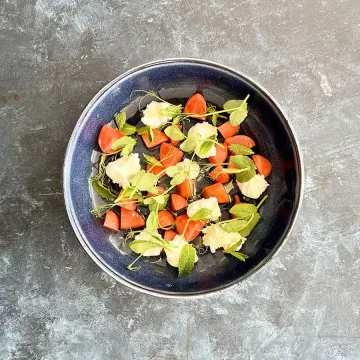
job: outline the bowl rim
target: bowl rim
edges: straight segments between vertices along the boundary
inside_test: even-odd
[[[85,107],[76,123],[69,140],[65,154],[63,166],[63,191],[66,210],[73,229],[79,241],[87,253],[96,264],[106,273],[121,284],[125,285],[134,290],[150,295],[164,298],[191,299],[203,297],[218,294],[240,285],[245,280],[256,274],[278,254],[288,239],[292,231],[302,205],[304,190],[304,171],[303,156],[299,146],[299,142],[293,127],[283,109],[274,97],[261,85],[256,81],[243,73],[228,66],[208,60],[198,58],[186,57],[175,57],[151,61],[132,68],[118,76],[101,88]],[[95,255],[87,244],[80,231],[75,220],[75,215],[70,193],[70,166],[73,146],[75,137],[86,115],[95,103],[102,95],[105,92],[120,80],[136,72],[157,65],[170,64],[173,63],[192,63],[210,66],[229,72],[246,80],[259,90],[271,100],[286,122],[294,141],[295,149],[299,164],[299,196],[298,201],[295,205],[295,211],[287,232],[279,245],[265,257],[253,268],[236,282],[228,285],[220,289],[208,290],[202,293],[187,294],[181,293],[166,293],[156,290],[150,290],[130,282],[115,273],[102,262]]]

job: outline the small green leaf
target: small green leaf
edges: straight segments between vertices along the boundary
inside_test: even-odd
[[[102,197],[102,198],[110,200],[114,200],[118,197],[117,196],[113,194],[110,190],[103,185],[98,178],[94,177],[90,179],[91,184],[96,193]]]
[[[223,168],[221,171],[222,173],[235,174],[241,173],[245,171],[241,169],[227,168]]]
[[[114,115],[114,119],[117,126],[120,131],[122,130],[126,122],[126,113],[123,109],[122,111]]]
[[[237,217],[237,218],[242,219],[247,219],[253,214],[257,213],[257,207],[251,204],[236,204],[238,205],[234,205],[229,211],[229,212]]]
[[[185,136],[178,127],[174,125],[171,125],[167,127],[164,132],[165,132],[166,135],[173,140],[179,141],[177,140],[182,140],[186,137]]]
[[[229,110],[231,111],[227,111],[230,113],[236,110],[232,110],[230,109],[235,109],[241,107],[239,106],[244,106],[246,108],[247,108],[246,100],[244,105],[243,105],[244,101],[245,100],[230,100],[223,104],[224,111],[225,110]],[[246,107],[245,106],[246,105]]]
[[[147,125],[147,126],[142,127],[137,129],[138,134],[140,135],[144,133],[147,133],[148,135],[149,141],[152,142],[154,137],[154,135],[153,131],[151,127]]]
[[[247,109],[243,108],[240,108],[230,113],[230,124],[233,126],[237,126],[241,124],[245,119],[247,117],[248,113]]]
[[[137,187],[139,191],[151,191],[157,183],[158,179],[159,178],[155,175],[150,173],[146,173],[145,170],[142,170],[134,176],[130,180],[131,185]]]
[[[235,219],[228,222],[223,223],[219,225],[221,228],[223,230],[230,233],[233,232],[238,232],[245,228],[247,226],[248,222],[247,220],[239,219]]]
[[[187,244],[185,245],[184,245],[181,251],[179,259],[178,273],[178,277],[181,277],[188,274],[193,270],[195,262],[196,256],[196,252],[194,248],[193,248],[191,244]]]
[[[245,262],[248,257],[247,255],[239,252],[237,252],[231,251],[233,252],[228,252],[226,253],[235,257],[241,261]]]
[[[167,194],[165,195],[159,195],[150,197],[145,199],[144,201],[144,205],[148,205],[150,211],[154,211],[161,210],[165,209],[169,198],[169,195]]]
[[[125,135],[132,135],[136,133],[137,129],[136,127],[127,123],[125,123],[121,130],[121,133]]]
[[[152,211],[149,215],[146,222],[146,228],[149,233],[154,233],[157,229],[159,224],[158,223],[158,214],[156,211]]]
[[[150,156],[144,153],[143,154],[144,158],[147,163],[152,165],[161,166],[161,162],[154,157],[155,156]]]
[[[255,153],[249,148],[243,145],[237,144],[233,144],[229,146],[229,150],[236,155],[251,155]]]
[[[158,241],[157,239],[149,240],[144,240],[138,239],[140,240],[133,240],[133,241],[129,243],[129,246],[132,251],[136,253],[141,254],[145,253],[148,250],[156,248],[163,248],[166,243],[164,242]]]
[[[261,217],[260,216],[258,213],[254,213],[256,214],[253,214],[248,223],[244,228],[239,231],[239,234],[243,237],[247,237],[252,231],[259,221]]]
[[[181,115],[178,115],[174,117],[172,123],[174,125],[175,125],[179,123],[181,119]]]
[[[131,195],[132,200],[133,199],[141,199],[142,197],[141,193],[139,191],[135,191],[134,193],[135,187],[133,186],[127,186],[129,187],[125,187],[121,193],[121,194],[118,199],[129,199]]]
[[[124,147],[131,142],[131,138],[127,136],[125,136],[119,139],[115,140],[111,147],[113,151],[114,150],[118,150]]]
[[[159,109],[159,114],[166,117],[170,118],[174,118],[172,117],[177,116],[182,113],[181,112],[182,106],[180,105],[171,105],[167,107]]]
[[[236,175],[236,179],[241,183],[249,181],[249,180],[255,176],[256,172],[256,168],[253,162],[249,157],[242,155],[231,156],[231,163],[238,168],[244,171]]]
[[[174,176],[170,182],[170,186],[171,185],[173,186],[178,185],[182,183],[186,180],[186,175],[183,173],[179,173],[175,176]]]
[[[131,138],[131,141],[125,146],[124,147],[121,152],[120,155],[122,156],[129,155],[133,150],[137,142],[136,140]]]
[[[210,214],[211,216],[212,210],[207,208],[202,208],[195,212],[196,213],[192,216],[191,216],[190,220],[195,221],[207,219]]]
[[[201,145],[199,152],[199,156],[205,155],[214,145],[216,137],[216,135],[212,135],[204,140]]]
[[[171,166],[166,169],[166,174],[170,177],[174,177],[183,171],[183,168],[178,166]]]
[[[236,250],[239,246],[243,244],[244,240],[245,239],[240,239],[239,241],[234,244],[226,250],[224,250],[224,253],[229,253],[235,251],[236,251]]]
[[[212,113],[212,122],[213,126],[217,127],[217,121],[219,114],[215,113],[216,111],[216,107],[210,104],[208,104],[207,108],[207,112],[210,113]]]
[[[182,150],[188,153],[189,153],[193,152],[198,142],[201,138],[201,136],[197,133],[189,137],[183,142],[181,143],[180,148]]]

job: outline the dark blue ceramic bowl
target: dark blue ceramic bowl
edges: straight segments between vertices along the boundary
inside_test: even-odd
[[[120,76],[103,88],[87,106],[76,125],[70,140],[66,154],[64,168],[64,196],[69,217],[75,232],[82,245],[94,261],[106,272],[120,282],[132,288],[154,295],[172,297],[184,297],[204,295],[220,291],[235,285],[256,272],[276,254],[285,241],[293,225],[300,205],[302,194],[302,164],[298,146],[290,124],[271,95],[252,80],[240,73],[221,65],[203,60],[189,59],[169,59],[146,64],[131,70]],[[157,92],[165,99],[177,98],[186,99],[196,91],[201,91],[209,102],[221,107],[224,102],[230,99],[244,98],[246,94],[250,94],[250,110],[248,118],[241,126],[241,131],[254,139],[257,145],[257,152],[270,159],[273,165],[273,171],[269,178],[269,197],[261,209],[262,219],[249,237],[242,251],[249,255],[249,259],[244,263],[219,252],[203,255],[190,275],[177,279],[175,270],[164,261],[152,262],[148,259],[140,260],[141,270],[137,272],[127,271],[127,266],[136,256],[120,245],[121,239],[101,226],[101,220],[95,218],[88,212],[99,199],[93,193],[89,186],[89,178],[91,174],[93,150],[97,148],[97,137],[101,127],[112,120],[114,114],[125,107],[130,111],[136,112],[136,97],[132,92],[137,89]]]

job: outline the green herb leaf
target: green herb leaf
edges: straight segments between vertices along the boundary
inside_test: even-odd
[[[248,257],[247,255],[239,252],[237,252],[231,251],[233,252],[228,252],[226,253],[235,257],[241,261],[245,262]]]
[[[170,177],[174,177],[183,171],[183,168],[179,166],[171,166],[166,169],[166,174]]]
[[[179,261],[178,273],[178,277],[181,277],[188,274],[193,270],[195,262],[196,255],[196,251],[195,250],[190,243],[183,246],[183,247],[180,254]]]
[[[90,179],[91,184],[96,193],[102,197],[102,198],[110,200],[114,200],[118,197],[117,196],[113,194],[110,190],[103,185],[97,177],[94,177]]]
[[[241,169],[229,168],[223,168],[221,171],[221,173],[236,174],[244,172],[245,171]]]
[[[174,118],[172,117],[177,116],[180,114],[181,114],[182,106],[180,105],[172,105],[171,103],[171,105],[165,108],[163,108],[159,109],[159,114],[166,117],[170,118]]]
[[[125,146],[124,147],[121,152],[120,155],[122,156],[129,155],[133,150],[137,142],[135,139],[129,138],[131,139],[129,143]]]
[[[195,221],[207,219],[208,217],[212,212],[212,210],[207,208],[201,208],[203,209],[199,209],[193,216],[191,216],[190,220]]]
[[[127,123],[125,123],[121,130],[121,134],[122,133],[125,135],[131,135],[135,134],[137,130],[136,126],[131,125]]]
[[[214,127],[218,126],[217,125],[217,121],[219,114],[215,113],[216,111],[216,107],[210,104],[208,104],[207,108],[207,112],[210,113],[212,113],[212,120],[211,120]]]
[[[129,199],[131,195],[132,200],[133,199],[141,199],[142,197],[141,193],[139,191],[135,191],[134,193],[135,187],[133,186],[129,186],[124,188],[117,200],[124,199]]]
[[[199,152],[199,156],[205,155],[214,145],[216,137],[216,135],[212,135],[204,140],[201,145]]]
[[[144,133],[147,133],[148,135],[149,141],[152,142],[154,137],[153,131],[151,127],[147,125],[147,126],[142,127],[137,129],[138,134],[140,135]]]
[[[223,104],[224,111],[225,110],[230,110],[227,112],[231,113],[236,110],[232,110],[230,109],[235,109],[241,107],[239,106],[246,106],[247,109],[247,107],[246,100],[244,105],[243,105],[244,101],[245,100],[230,100]]]
[[[158,214],[156,211],[152,211],[148,217],[146,223],[146,228],[149,233],[154,233],[157,229],[159,224],[158,221]]]
[[[234,153],[236,155],[251,155],[255,153],[249,148],[243,145],[237,144],[233,144],[229,146],[230,151]]]
[[[178,115],[174,117],[172,123],[174,125],[175,125],[179,123],[181,119],[181,115]]]
[[[144,153],[143,154],[144,158],[147,163],[153,165],[160,166],[161,164],[162,163],[153,156],[150,156]]]
[[[159,178],[155,175],[150,173],[146,173],[145,170],[142,170],[130,179],[130,184],[137,187],[139,191],[147,191],[151,192],[156,185]]]
[[[127,136],[125,136],[121,138],[116,140],[115,141],[111,146],[112,150],[118,150],[124,147],[131,142],[131,138]]]
[[[256,172],[256,168],[253,162],[250,158],[243,155],[237,155],[231,157],[231,163],[238,168],[244,171],[236,175],[236,179],[241,183],[249,181],[249,180],[255,176]]]
[[[237,217],[237,218],[242,219],[247,219],[253,214],[257,213],[257,207],[251,204],[236,204],[238,205],[234,205],[229,211],[229,212]]]
[[[244,228],[239,231],[239,234],[243,237],[247,237],[252,231],[259,221],[261,217],[260,216],[258,213],[254,213],[256,214],[253,214],[248,223]]]
[[[167,127],[164,132],[165,132],[166,135],[173,140],[182,140],[186,137],[185,136],[178,127],[174,125],[171,125]]]
[[[161,210],[165,209],[169,198],[169,196],[167,193],[166,195],[160,194],[162,195],[153,196],[145,199],[144,201],[144,205],[148,205],[150,211],[154,211]]]
[[[201,138],[201,136],[197,133],[190,136],[185,140],[185,141],[181,143],[180,148],[182,150],[185,152],[189,153],[193,152],[198,142]]]
[[[230,120],[230,124],[233,126],[237,126],[241,124],[245,119],[247,117],[248,113],[247,109],[241,108],[240,108],[236,110],[232,112],[231,112],[229,120]]]
[[[122,111],[114,115],[114,119],[117,126],[120,131],[122,130],[126,122],[126,113],[123,109]]]
[[[247,104],[247,100],[249,96],[248,94],[247,97],[243,100],[230,100],[226,102],[223,106],[224,110],[228,110],[227,111],[230,115],[230,121],[231,125],[236,126],[240,125],[240,124],[246,117],[248,113]]]
[[[238,232],[245,228],[248,224],[248,222],[247,220],[239,219],[235,219],[228,222],[223,223],[219,225],[221,228],[223,230],[230,233],[231,232]]]
[[[184,173],[179,173],[175,176],[174,176],[170,182],[170,186],[171,185],[173,186],[178,185],[182,183],[186,180],[186,174]]]
[[[236,250],[239,246],[243,244],[244,240],[242,239],[241,239],[226,250],[224,250],[224,253],[229,253],[235,251],[236,251]]]
[[[156,248],[162,248],[167,244],[156,239],[150,240],[144,240],[138,239],[140,240],[133,240],[133,241],[129,243],[129,246],[132,251],[136,253],[141,254],[145,253],[148,250]]]

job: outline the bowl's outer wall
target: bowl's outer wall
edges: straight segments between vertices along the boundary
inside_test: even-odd
[[[85,248],[93,254],[114,277],[137,288],[165,295],[187,295],[208,293],[226,288],[240,281],[263,265],[280,247],[294,219],[301,196],[301,166],[297,145],[286,119],[269,97],[253,83],[228,69],[208,63],[181,62],[160,62],[121,77],[109,88],[99,96],[87,112],[83,116],[69,144],[64,171],[65,196],[69,214],[76,232]],[[256,140],[258,152],[271,160],[274,167],[270,179],[269,197],[261,209],[262,219],[249,237],[244,251],[251,256],[247,262],[243,263],[234,258],[225,257],[220,253],[207,255],[198,263],[194,271],[188,276],[178,279],[174,270],[169,266],[153,264],[148,261],[140,262],[142,267],[138,273],[125,269],[133,259],[130,255],[122,254],[109,241],[109,232],[101,226],[101,220],[96,219],[88,212],[93,206],[88,183],[91,167],[90,157],[96,145],[98,133],[101,127],[112,120],[114,114],[129,104],[137,95],[131,92],[136,89],[159,92],[162,96],[186,98],[196,91],[201,91],[208,101],[220,106],[229,99],[243,98],[250,93],[250,115],[242,126],[242,131]]]

